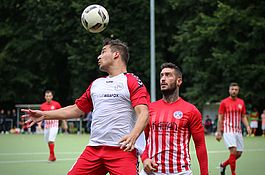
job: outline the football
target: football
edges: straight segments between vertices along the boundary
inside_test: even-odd
[[[109,22],[109,16],[107,11],[103,6],[95,4],[94,4],[86,7],[82,13],[81,18],[81,22],[84,28],[88,31],[92,33],[98,33],[103,31],[107,26]]]

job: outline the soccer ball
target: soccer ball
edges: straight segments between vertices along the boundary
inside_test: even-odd
[[[81,22],[84,28],[88,31],[92,33],[97,33],[101,32],[107,27],[109,20],[109,16],[107,10],[102,6],[101,5],[93,4],[94,5],[90,5],[83,10],[81,17]]]

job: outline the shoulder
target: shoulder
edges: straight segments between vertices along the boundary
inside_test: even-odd
[[[128,83],[136,83],[137,82],[139,86],[143,86],[143,84],[139,77],[136,75],[132,73],[126,73],[125,76],[127,77],[128,81]]]

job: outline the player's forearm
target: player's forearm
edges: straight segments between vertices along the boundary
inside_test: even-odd
[[[83,113],[76,105],[71,105],[69,106],[55,110],[47,111],[43,111],[44,117],[45,120],[49,120],[56,119],[60,120],[65,119],[75,118],[79,118]]]
[[[201,175],[208,175],[208,158],[206,146],[205,139],[203,132],[202,132],[192,136],[195,144],[196,153],[198,161],[199,162]]]
[[[223,115],[219,114],[218,117],[217,127],[217,131],[215,131],[221,133],[221,132],[222,127]]]
[[[247,121],[247,116],[245,115],[244,117],[243,115],[242,122],[247,129],[249,126],[248,119]]]

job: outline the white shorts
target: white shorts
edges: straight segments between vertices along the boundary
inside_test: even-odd
[[[265,125],[262,125],[262,130],[265,130]]]
[[[223,133],[224,142],[227,148],[234,147],[238,148],[237,149],[237,151],[243,151],[244,147],[244,145],[242,133]]]
[[[174,173],[176,174],[172,173],[166,173],[168,174],[153,172],[152,174],[148,174],[151,175],[192,175],[192,171],[190,170],[188,171],[187,171],[179,173]],[[142,169],[139,175],[148,175],[144,170],[145,169]]]
[[[44,139],[47,143],[50,142],[54,142],[56,138],[58,131],[58,127],[54,127],[50,128],[45,128],[44,131]]]
[[[251,121],[250,123],[250,127],[253,128],[258,128],[258,121]]]

